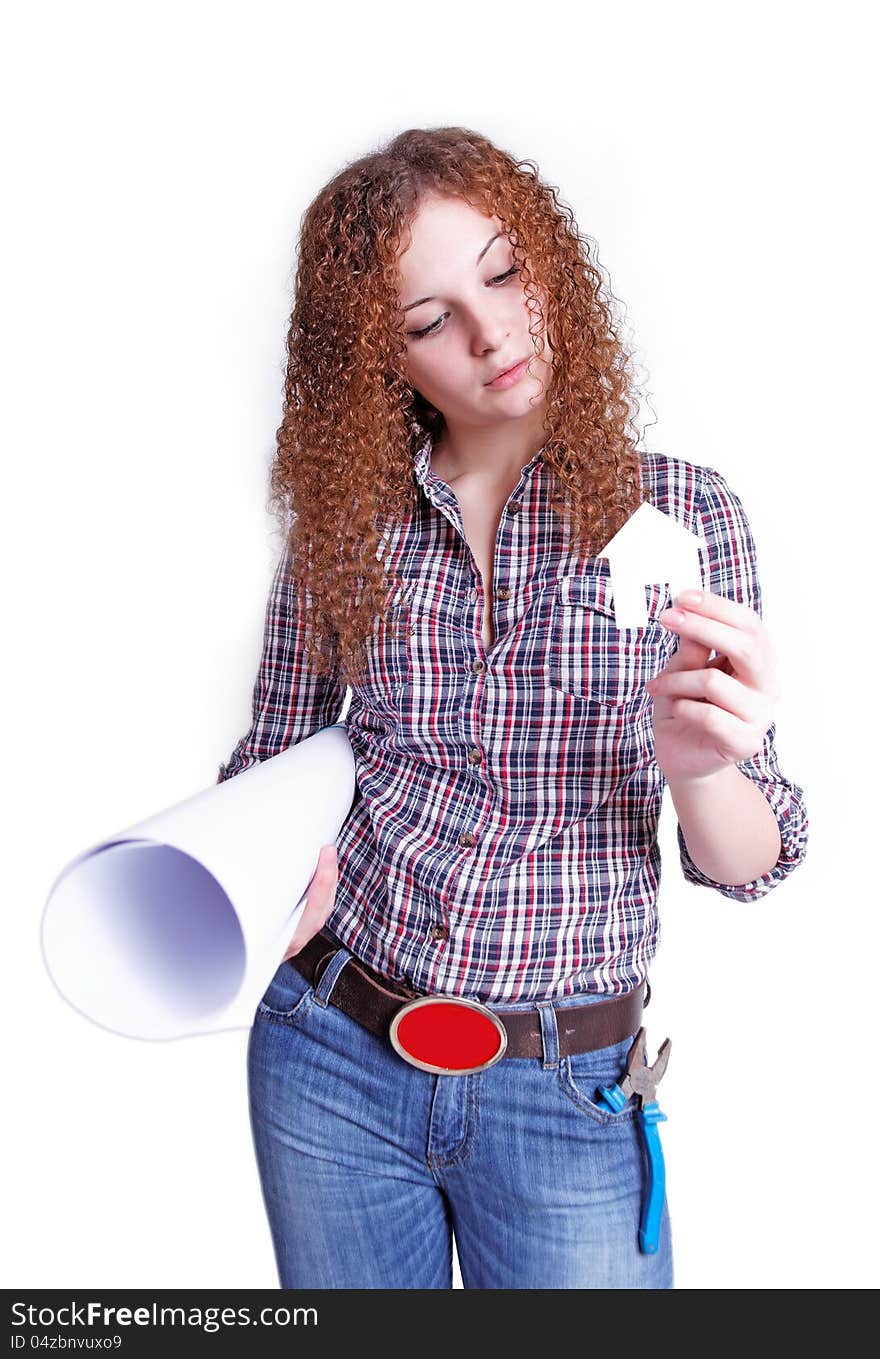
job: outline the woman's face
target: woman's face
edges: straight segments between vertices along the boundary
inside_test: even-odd
[[[514,264],[513,250],[496,217],[486,218],[462,199],[431,196],[423,200],[412,223],[410,240],[404,239],[399,255],[400,297],[407,348],[407,377],[414,388],[443,414],[449,424],[485,426],[531,414],[545,401],[542,389],[549,386],[551,352],[548,340],[539,359],[534,354],[525,294]],[[488,386],[498,374],[524,360],[530,361],[523,375],[510,386]],[[538,299],[546,316],[546,298],[539,292]]]

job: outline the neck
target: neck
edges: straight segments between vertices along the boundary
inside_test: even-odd
[[[431,459],[434,470],[443,469],[441,474],[446,481],[466,476],[482,480],[505,480],[518,474],[544,445],[547,439],[543,421],[544,413],[540,408],[522,419],[505,421],[502,425],[484,426],[469,426],[447,422],[433,447]]]

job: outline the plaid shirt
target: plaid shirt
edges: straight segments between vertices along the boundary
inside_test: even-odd
[[[618,633],[612,614],[609,563],[564,546],[563,527],[549,504],[551,475],[539,451],[525,467],[501,518],[495,553],[494,646],[486,653],[479,624],[485,596],[454,493],[430,468],[430,441],[424,440],[413,458],[420,493],[417,511],[384,533],[380,553],[398,585],[390,591],[391,616],[406,616],[400,636],[377,620],[370,640],[367,678],[352,690],[346,725],[358,775],[355,800],[337,839],[339,882],[327,928],[367,965],[422,992],[441,992],[494,1003],[552,999],[583,992],[622,993],[642,981],[659,942],[657,902],[661,863],[656,833],[666,781],[654,759],[648,679],[664,669],[679,640],[657,620],[672,599],[666,585],[647,586],[648,626]],[[349,691],[337,676],[317,679],[303,664],[300,642],[304,599],[283,577],[281,557],[269,596],[262,656],[253,695],[253,723],[220,771],[218,783],[339,721]],[[640,474],[651,504],[705,539],[699,559],[706,588],[762,612],[754,543],[741,502],[718,471],[659,454],[642,453]],[[759,786],[778,819],[782,848],[777,864],[760,878],[736,887],[717,883],[695,867],[678,826],[680,861],[685,879],[738,901],[758,900],[786,878],[805,856],[808,824],[802,789],[781,774],[770,726],[757,753],[736,766]]]

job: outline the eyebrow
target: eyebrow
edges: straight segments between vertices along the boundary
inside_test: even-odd
[[[483,248],[477,258],[476,265],[478,266],[490,247],[497,238],[503,234],[501,231],[497,231],[490,239]],[[431,295],[417,300],[409,304],[402,309],[404,313],[420,305],[425,302],[435,300]]]

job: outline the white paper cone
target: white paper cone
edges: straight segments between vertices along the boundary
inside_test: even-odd
[[[52,886],[43,915],[41,937],[45,964],[61,996],[86,1017],[125,1037],[168,1039],[251,1026],[256,1006],[277,969],[300,916],[322,845],[334,843],[350,810],[356,787],[354,759],[344,723],[335,723],[285,751],[93,846],[68,864]]]

